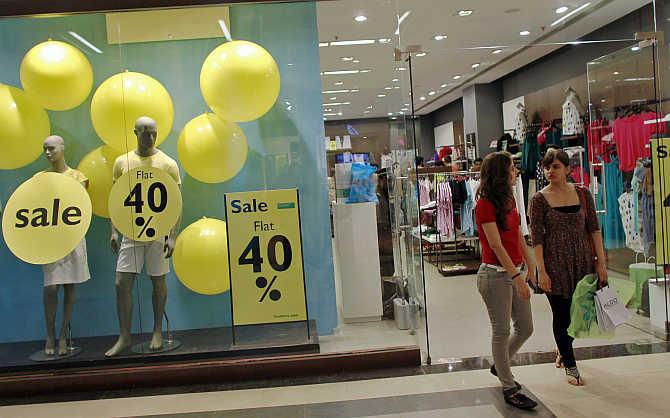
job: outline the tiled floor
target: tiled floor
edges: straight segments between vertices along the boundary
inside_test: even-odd
[[[584,387],[572,387],[565,382],[563,371],[555,369],[552,364],[533,365],[514,368],[515,376],[542,405],[536,413],[526,413],[512,409],[503,403],[496,379],[485,370],[426,374],[404,377],[296,386],[227,391],[192,393],[180,393],[158,396],[134,396],[132,392],[125,393],[126,398],[10,406],[0,407],[0,418],[157,417],[202,418],[206,417],[303,418],[373,418],[493,417],[552,416],[573,418],[592,417],[633,417],[638,418],[667,417],[670,409],[666,390],[670,373],[670,353],[656,354],[580,361],[580,368],[588,385]]]

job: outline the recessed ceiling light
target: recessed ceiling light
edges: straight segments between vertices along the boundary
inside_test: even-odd
[[[338,116],[342,116],[343,114],[343,112],[338,112],[337,114]]]
[[[353,89],[349,91],[352,93],[356,93],[360,91],[359,89]]]
[[[360,60],[354,60],[351,62],[356,63],[360,63]]]
[[[355,21],[359,22],[363,22],[367,21],[368,18],[367,17],[363,15],[359,15],[354,18]]]
[[[398,82],[401,81],[397,78],[395,78],[391,81],[394,82]]]
[[[401,111],[409,111],[409,109],[407,108],[402,108]]]
[[[462,17],[466,17],[471,15],[474,12],[471,10],[462,10],[458,11],[458,16]]]
[[[337,98],[335,97],[330,97],[330,100],[337,100]]]
[[[474,69],[478,68],[481,64],[479,63],[475,63],[470,66]]]
[[[366,70],[361,70],[360,73],[369,73],[373,70],[369,69],[364,69]]]
[[[562,7],[558,7],[555,11],[556,14],[561,14],[569,10],[569,7],[565,6],[560,6]]]
[[[444,88],[448,87],[449,84],[445,83],[446,84],[443,84],[439,87]]]
[[[334,85],[339,86],[343,85],[344,83],[340,81],[341,82],[335,82]]]
[[[425,101],[426,99],[426,97],[425,96],[421,96],[420,99],[421,101]]]
[[[428,54],[425,52],[420,52],[415,55],[418,57],[424,57]]]
[[[550,24],[551,27],[555,26],[571,17],[572,16],[578,13],[591,5],[590,1],[581,6],[566,14],[560,18]]]
[[[397,120],[397,117],[393,116],[392,118],[391,116],[391,120]]]
[[[363,136],[363,139],[367,139],[368,137],[367,136]]]
[[[373,109],[373,106],[368,106],[367,109]]]
[[[603,104],[606,100],[607,99],[601,99],[601,101]]]
[[[386,94],[378,94],[377,97],[380,98],[386,97]]]
[[[324,94],[332,94],[343,93],[347,93],[351,92],[351,90],[345,89],[343,90],[328,90],[321,92]]]
[[[373,40],[350,40],[346,41],[336,41],[330,42],[330,46],[343,46],[362,45],[368,45],[373,44],[377,41]]]
[[[454,76],[453,77],[454,80],[457,80],[463,77],[460,75],[456,75]]]
[[[329,46],[329,43],[327,42],[320,42],[319,45],[319,47],[325,47]]]
[[[371,113],[369,112],[371,111],[367,110],[363,112],[366,114]]]
[[[431,91],[427,94],[430,96],[432,96],[436,94],[436,93],[435,91]]]
[[[394,88],[392,87],[385,87],[385,90],[391,90]]]
[[[332,112],[332,109],[331,108],[327,108],[323,110],[326,112]]]
[[[491,52],[494,54],[499,54],[503,52],[503,50],[501,49],[497,49]]]
[[[353,61],[354,59],[354,57],[340,57],[341,61],[348,62]]]
[[[639,46],[635,46],[631,48],[631,51],[636,52],[640,50],[641,48]]]
[[[344,75],[357,74],[361,72],[363,72],[359,70],[337,70],[333,71],[326,71],[322,72],[322,75]]]
[[[443,40],[447,38],[447,35],[435,35],[434,38],[434,40],[439,41]]]
[[[340,106],[349,105],[352,103],[348,102],[340,102],[336,103],[326,103],[322,105],[324,106]]]
[[[390,112],[386,114],[389,116],[392,116],[393,114],[394,113]]]
[[[398,71],[406,71],[406,68],[402,67],[399,67],[395,69]]]
[[[621,73],[619,71],[615,71],[614,73],[613,71],[613,75],[618,75]]]
[[[526,36],[530,35],[530,31],[526,30],[523,30],[518,33],[522,36]]]
[[[383,44],[387,44],[391,43],[391,39],[389,38],[381,38],[377,41],[379,41],[379,43]]]
[[[393,89],[400,89],[400,86],[394,86]]]

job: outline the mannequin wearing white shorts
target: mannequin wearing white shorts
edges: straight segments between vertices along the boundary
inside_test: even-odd
[[[116,356],[125,350],[131,343],[131,330],[133,305],[132,290],[135,278],[144,269],[151,278],[152,284],[152,300],[154,319],[153,331],[149,349],[153,351],[159,350],[163,347],[162,330],[162,321],[167,300],[166,274],[170,271],[169,260],[173,251],[177,233],[181,220],[179,219],[167,237],[151,242],[137,242],[124,237],[119,241],[119,235],[113,224],[110,240],[112,251],[118,254],[115,284],[117,300],[117,314],[119,322],[119,336],[116,343],[104,354],[108,357]],[[134,131],[138,145],[137,149],[117,158],[113,170],[114,181],[129,170],[139,167],[153,167],[162,169],[172,176],[177,184],[181,184],[179,169],[176,162],[164,153],[154,147],[157,133],[155,121],[147,117],[139,117],[136,122]]]
[[[47,356],[55,356],[55,323],[58,304],[58,297],[59,287],[63,286],[63,312],[58,344],[58,355],[66,355],[68,351],[67,339],[66,335],[70,322],[75,300],[75,284],[83,283],[91,279],[87,260],[86,241],[83,239],[69,254],[57,261],[43,266],[44,285],[43,290],[43,295],[46,331],[47,336],[44,351]],[[44,140],[43,148],[45,156],[51,164],[51,172],[57,172],[75,179],[84,187],[88,188],[89,181],[84,174],[67,166],[64,157],[65,144],[63,139],[58,136],[50,136]]]

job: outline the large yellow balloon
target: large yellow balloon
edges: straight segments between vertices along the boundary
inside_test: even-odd
[[[278,67],[273,57],[262,47],[251,42],[243,41],[232,41],[221,45],[211,52],[204,62],[201,70],[200,81],[201,91],[205,100],[215,113],[224,118],[237,122],[247,122],[260,118],[272,108],[280,92],[280,75]]]
[[[27,94],[22,90],[8,85],[0,84],[0,169],[14,169],[22,167],[34,161],[41,155],[43,141],[50,133],[50,122],[47,112],[35,102],[33,97]]]
[[[78,106],[88,97],[93,85],[93,72],[91,64],[84,54],[78,49],[69,44],[58,41],[48,41],[39,44],[32,48],[24,57],[20,67],[20,79],[25,91],[32,95],[39,104],[47,109],[59,111],[68,110]]]
[[[188,122],[180,134],[178,141],[178,157],[181,164],[189,175],[200,181],[207,183],[215,183],[224,182],[236,176],[245,164],[248,152],[247,141],[243,131],[237,124],[223,119],[212,113],[208,113],[199,116]]]
[[[135,72],[123,72],[110,77],[99,86],[93,96],[91,106],[91,117],[96,133],[106,144],[119,151],[128,152],[136,148],[137,144],[133,130],[137,117],[148,116],[155,120],[157,124],[157,136],[156,145],[162,143],[172,130],[174,112],[172,100],[168,92],[162,84],[150,76]]]
[[[95,149],[86,155],[80,162],[77,169],[87,176],[89,180],[88,193],[91,199],[93,212],[95,215],[106,218],[110,218],[108,204],[109,194],[113,184],[113,166],[117,157],[122,154],[107,145],[103,145]]]
[[[204,218],[190,225],[182,231],[177,239],[173,257],[173,263],[176,275],[185,286],[194,292],[206,295],[215,295],[228,291],[230,287],[226,222],[216,219]]]

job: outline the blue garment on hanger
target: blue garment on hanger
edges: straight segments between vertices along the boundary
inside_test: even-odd
[[[468,181],[465,182],[467,193],[467,199],[463,204],[461,210],[461,230],[464,236],[474,236],[474,221],[473,217],[474,203],[474,194],[472,189]]]
[[[625,248],[625,233],[621,219],[618,198],[624,191],[622,174],[619,168],[619,160],[616,156],[611,162],[604,165],[606,186],[606,198],[607,202],[605,202],[607,211],[606,215],[600,217],[601,227],[606,250],[607,249]]]

